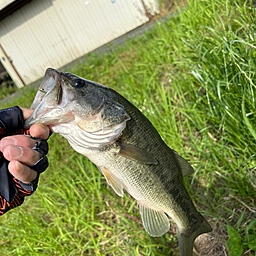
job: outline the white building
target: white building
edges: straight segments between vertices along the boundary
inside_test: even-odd
[[[158,11],[157,0],[15,0],[0,0],[0,61],[18,87],[22,87],[35,81],[43,76],[46,68],[49,67],[59,68],[124,34],[149,21],[148,13],[153,15]]]

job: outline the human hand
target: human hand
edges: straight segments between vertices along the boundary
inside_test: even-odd
[[[22,204],[24,200],[24,197],[33,194],[37,187],[39,176],[41,172],[45,171],[48,166],[48,161],[46,155],[48,151],[48,145],[46,140],[49,136],[49,127],[39,124],[35,124],[29,129],[23,129],[25,120],[32,112],[32,110],[16,107],[0,110],[0,216],[9,210]]]
[[[25,135],[14,135],[8,136],[3,138],[0,142],[0,150],[3,154],[4,158],[9,161],[8,169],[11,174],[16,178],[22,182],[28,184],[35,180],[37,176],[37,172],[29,167],[34,165],[41,157],[39,152],[33,149],[32,148],[36,145],[37,140],[31,138]],[[45,140],[49,137],[49,129],[47,126],[40,124],[36,124],[30,127],[30,134],[31,136]],[[33,110],[28,109],[24,108],[21,108],[23,115],[24,119],[25,119],[32,114]]]

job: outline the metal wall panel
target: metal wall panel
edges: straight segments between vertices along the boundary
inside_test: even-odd
[[[28,84],[42,77],[47,67],[59,68],[106,43],[147,22],[148,18],[145,13],[141,0],[37,0],[33,0],[0,22],[0,43],[4,50],[7,54],[13,66],[24,82]]]
[[[16,0],[0,0],[0,10],[1,10],[7,6],[15,1]]]

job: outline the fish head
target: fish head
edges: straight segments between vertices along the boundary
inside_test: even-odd
[[[36,123],[39,123],[53,127],[61,123],[75,122],[79,128],[87,132],[96,132],[102,130],[108,130],[120,124],[129,120],[129,116],[121,105],[117,102],[117,93],[109,88],[91,81],[82,78],[70,73],[63,73],[51,68],[48,68],[32,104],[30,108],[34,110],[30,117],[25,122],[25,127],[29,127]]]

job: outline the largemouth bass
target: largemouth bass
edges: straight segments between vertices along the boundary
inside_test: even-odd
[[[161,236],[169,230],[170,222],[168,217],[172,218],[178,227],[180,252],[182,256],[191,256],[193,252],[193,243],[196,237],[203,233],[210,232],[211,228],[209,224],[201,214],[195,208],[183,184],[183,176],[193,173],[193,169],[189,163],[164,143],[157,131],[146,117],[131,103],[112,89],[69,73],[63,73],[53,69],[48,69],[31,106],[33,113],[25,122],[25,126],[29,127],[36,123],[48,124],[53,132],[58,133],[67,139],[72,148],[89,159],[97,166],[117,195],[122,196],[125,189],[138,203],[143,225],[148,234],[154,237]]]

